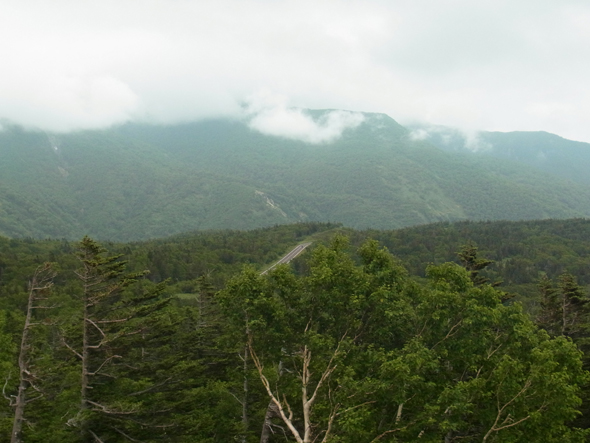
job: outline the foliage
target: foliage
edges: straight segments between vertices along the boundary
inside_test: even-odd
[[[575,417],[579,399],[577,386],[586,381],[578,349],[564,338],[552,340],[523,314],[519,305],[503,306],[502,294],[489,285],[475,286],[464,269],[449,263],[428,268],[429,286],[422,286],[409,279],[402,267],[374,242],[365,243],[359,251],[362,263],[358,267],[348,254],[343,239],[337,237],[330,248],[320,247],[315,250],[307,275],[298,278],[282,266],[267,277],[247,269],[220,293],[220,300],[237,334],[248,340],[261,383],[278,411],[276,420],[295,441],[408,441],[420,438],[426,441],[463,439],[469,441],[562,441],[572,435],[564,423]]]
[[[353,244],[359,245],[367,238],[374,238],[389,248],[408,268],[411,274],[425,276],[424,267],[429,263],[440,264],[449,261],[457,261],[457,252],[464,245],[471,243],[477,246],[479,255],[494,262],[480,271],[479,275],[493,282],[502,281],[501,288],[506,292],[518,294],[515,299],[524,303],[527,311],[536,314],[539,308],[539,298],[537,284],[543,273],[553,280],[565,272],[573,274],[584,288],[590,285],[590,220],[580,219],[570,220],[541,220],[513,222],[509,221],[440,223],[388,231],[378,231],[374,230],[350,232]]]
[[[80,297],[84,287],[73,272],[80,267],[76,243],[0,238],[0,310],[5,311],[0,368],[16,368],[16,348],[24,321],[28,279],[39,263],[55,261],[54,309],[38,314],[44,325],[33,336],[35,363],[44,397],[28,406],[24,437],[27,442],[80,442],[79,419],[88,419],[92,430],[107,441],[125,441],[123,434],[140,441],[258,442],[271,399],[269,389],[289,417],[287,401],[293,413],[292,424],[304,441],[306,420],[311,424],[308,439],[344,441],[439,441],[443,440],[494,441],[583,441],[585,431],[571,429],[571,421],[579,407],[580,388],[586,381],[578,349],[569,338],[549,336],[533,324],[518,303],[503,303],[506,294],[480,280],[476,286],[468,270],[447,260],[457,260],[456,252],[471,239],[478,249],[471,262],[480,265],[483,256],[495,261],[476,275],[495,281],[508,275],[512,292],[515,279],[536,281],[541,269],[558,282],[556,273],[567,268],[580,284],[564,278],[552,288],[584,294],[589,224],[586,220],[439,224],[394,231],[351,231],[334,224],[300,224],[248,231],[217,231],[185,234],[164,239],[124,244],[95,245],[95,262],[115,279],[107,287],[116,289],[120,278],[150,270],[151,274],[104,297],[95,319],[119,320],[152,302],[138,303],[168,277],[173,278],[166,293],[172,295],[166,305],[101,330],[113,340],[92,351],[95,368],[116,354],[104,368],[112,377],[97,375],[90,400],[107,408],[79,414],[81,369],[78,359],[62,342],[63,330],[67,344],[78,351],[82,340]],[[291,266],[280,266],[263,277],[259,273],[294,245],[312,238],[315,245]],[[283,430],[291,432],[275,407],[270,417],[273,427],[269,442],[284,441]],[[5,403],[0,410],[2,435],[8,435],[11,410]],[[382,239],[400,258],[394,258],[374,241],[365,241],[369,235]],[[582,349],[583,329],[573,328],[570,335]],[[342,236],[326,242],[335,231],[353,234],[350,245]],[[302,376],[305,372],[308,406],[302,402]],[[106,412],[129,412],[126,417]],[[246,263],[246,269],[228,282]],[[123,266],[119,254],[129,260]],[[586,419],[576,423],[586,428]]]

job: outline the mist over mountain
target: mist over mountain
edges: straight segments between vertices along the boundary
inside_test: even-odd
[[[474,154],[482,158],[489,157],[510,160],[525,165],[586,185],[590,185],[590,176],[587,171],[590,164],[590,143],[569,140],[554,134],[542,131],[530,132],[519,131],[515,132],[493,132],[483,131],[467,134],[457,129],[443,126],[421,125],[417,124],[411,127],[413,138],[427,141],[448,152],[468,154]]]
[[[30,131],[7,125],[0,133],[0,234],[13,237],[56,237],[77,238],[86,234],[109,240],[139,240],[193,230],[216,229],[244,229],[303,221],[332,221],[356,228],[390,229],[438,221],[590,217],[590,184],[550,169],[541,172],[534,162],[516,163],[513,156],[501,154],[490,161],[457,144],[442,145],[438,139],[418,136],[386,115],[329,110],[286,110],[282,113],[248,120],[214,119],[175,125],[131,123],[105,129],[60,134]],[[504,153],[526,149],[559,157],[560,146],[535,145],[537,139],[512,137],[512,150],[501,148]],[[280,131],[285,118],[300,123],[298,131]],[[490,145],[505,136],[492,133],[482,139]],[[580,154],[576,165],[581,171],[587,158]],[[563,158],[564,170],[573,156]]]

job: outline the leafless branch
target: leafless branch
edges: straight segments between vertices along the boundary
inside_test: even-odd
[[[92,410],[96,411],[101,412],[108,415],[112,415],[116,416],[121,415],[128,415],[133,414],[137,412],[137,410],[123,411],[112,410],[105,406],[96,402],[86,399],[87,402],[96,407]]]
[[[460,319],[456,324],[452,326],[444,338],[439,341],[431,347],[431,351],[433,349],[441,343],[454,335],[458,332],[458,328],[456,331],[455,329],[459,327],[462,323],[464,319]]]
[[[338,343],[336,350],[332,354],[325,371],[323,373],[317,385],[311,398],[307,402],[307,404],[312,405],[316,397],[318,392],[322,385],[331,374],[336,369],[337,365],[332,365],[334,360],[340,353],[340,346],[346,337],[347,333],[346,331]],[[311,351],[308,351],[308,356],[307,365],[305,362],[305,357],[304,360],[304,367],[307,368],[311,360]]]
[[[236,395],[231,392],[229,392],[230,395],[235,398],[238,403],[243,406],[244,404]]]
[[[141,443],[141,441],[133,438],[119,429],[114,427],[111,428],[129,440],[133,442],[136,442]]]
[[[135,396],[143,394],[154,390],[158,388],[167,384],[172,378],[173,377],[168,377],[167,379],[162,382],[151,387],[146,389],[129,394],[126,395],[128,396]]]
[[[83,359],[82,355],[73,348],[66,342],[62,334],[61,340],[62,338],[62,342],[66,348],[70,350],[72,352],[79,358],[82,360]]]
[[[498,426],[498,423],[502,416],[504,410],[529,389],[532,383],[531,379],[528,379],[525,383],[520,391],[516,394],[506,403],[501,407],[499,401],[499,391],[501,384],[498,388],[497,397],[498,408],[498,412],[495,420],[492,426],[485,435],[482,440],[484,443],[492,433],[514,426],[521,423],[530,418],[530,415],[504,426]],[[510,417],[510,413],[502,423],[503,425]]]
[[[252,345],[252,339],[250,336],[248,343],[251,357],[259,374],[260,379],[268,394],[271,400],[277,407],[279,413],[283,421],[287,426],[298,443],[304,443],[304,442],[299,433],[292,422],[292,412],[287,402],[287,406],[289,409],[289,416],[287,416],[283,407],[283,406],[271,390],[269,381],[263,373],[263,367]]]
[[[14,396],[10,396],[6,395],[6,388],[11,377],[10,376],[10,372],[6,378],[5,377],[5,382],[2,389],[2,393],[4,398],[9,401],[9,406],[14,406]]]
[[[412,424],[416,422],[412,422],[405,426],[389,430],[386,431],[381,434],[373,439],[370,443],[373,443],[378,441],[390,434],[401,431],[407,428]],[[421,435],[418,436],[421,437]]]
[[[88,318],[85,319],[85,320],[95,327],[99,332],[102,336],[104,338],[106,338],[106,334],[104,332],[92,319]]]
[[[121,323],[125,322],[131,319],[133,317],[131,316],[127,317],[118,319],[102,320],[101,320],[96,323],[102,324]]]
[[[97,375],[104,366],[109,363],[114,359],[118,358],[122,358],[121,356],[117,355],[112,355],[103,361],[103,363],[93,372],[88,372],[87,374],[91,376]]]
[[[26,400],[25,403],[26,404],[30,403],[44,397],[44,395],[42,392],[41,394],[37,396]],[[37,388],[36,390],[38,390]]]
[[[96,442],[99,443],[104,443],[103,440],[100,439],[93,431],[89,430],[88,432],[94,437]]]
[[[283,400],[286,406],[289,413],[289,417],[288,415],[289,420],[292,420],[293,416],[293,412],[288,401],[287,400],[285,395],[283,395]]]

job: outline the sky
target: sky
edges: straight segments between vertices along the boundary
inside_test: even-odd
[[[548,131],[570,139],[590,142],[590,3],[586,0],[476,0],[214,0],[38,0],[0,0],[0,120],[54,132],[98,128],[128,121],[171,123],[226,116],[245,119],[256,130],[320,143],[363,121],[360,112],[386,113],[401,124],[422,123],[451,126],[468,131]],[[300,108],[345,110],[318,122],[310,119]]]

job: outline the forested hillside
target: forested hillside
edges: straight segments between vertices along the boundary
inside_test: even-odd
[[[586,362],[577,349],[585,351],[590,316],[588,291],[590,256],[590,220],[575,219],[520,222],[481,222],[443,223],[391,231],[356,231],[333,224],[306,223],[247,231],[198,232],[143,242],[98,244],[88,237],[79,242],[0,238],[0,363],[6,400],[0,409],[0,438],[8,440],[16,410],[22,414],[18,432],[26,442],[111,441],[261,442],[298,441],[415,441],[585,441],[589,425]],[[309,252],[264,276],[260,273],[297,243],[313,241]]]
[[[375,238],[388,247],[393,254],[400,258],[414,275],[424,275],[424,268],[427,263],[440,263],[457,260],[457,253],[462,246],[471,242],[477,245],[480,255],[494,261],[484,272],[493,281],[503,281],[501,289],[518,294],[517,299],[524,302],[527,307],[534,310],[538,294],[538,282],[542,275],[546,275],[553,279],[566,272],[576,275],[580,284],[590,290],[590,219],[574,219],[572,220],[543,220],[516,222],[505,221],[491,222],[471,222],[441,223],[390,231],[371,231],[355,232],[352,236],[359,243],[367,238]]]
[[[130,124],[103,130],[56,134],[29,131],[8,125],[0,133],[0,233],[11,237],[58,238],[75,239],[87,234],[102,240],[125,241],[159,237],[194,230],[217,229],[245,229],[304,221],[334,221],[355,228],[391,229],[437,221],[505,219],[511,220],[578,217],[590,215],[590,187],[504,160],[484,161],[464,154],[444,152],[427,142],[414,140],[408,131],[386,115],[364,113],[364,122],[355,128],[346,130],[340,139],[327,143],[312,144],[257,133],[241,121],[213,120],[170,126]],[[323,110],[310,115],[320,118]]]
[[[492,159],[501,159],[513,161],[519,164],[529,166],[541,171],[553,174],[567,180],[573,181],[586,185],[590,184],[590,178],[587,172],[590,164],[590,144],[566,139],[554,134],[541,131],[533,132],[497,132],[481,131],[474,134],[467,135],[456,129],[440,126],[416,125],[412,127],[415,136],[428,141],[445,151],[466,154],[484,161]]]

